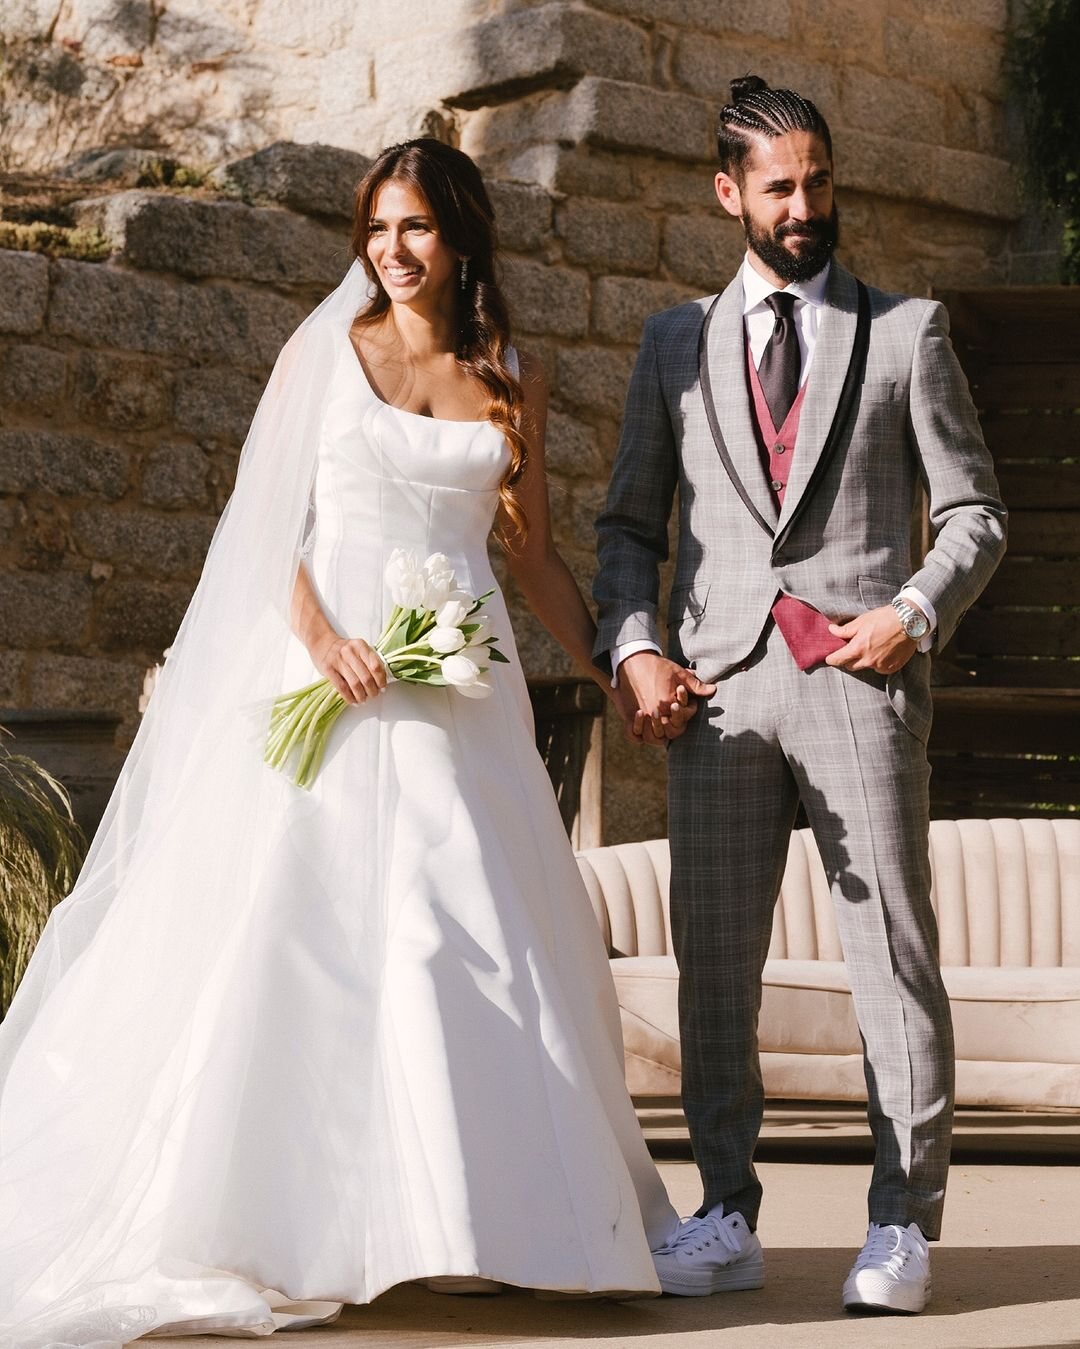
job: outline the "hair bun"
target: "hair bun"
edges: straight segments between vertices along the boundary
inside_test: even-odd
[[[767,91],[770,87],[765,80],[758,76],[749,74],[743,77],[732,80],[730,87],[732,104],[736,104],[753,94]]]

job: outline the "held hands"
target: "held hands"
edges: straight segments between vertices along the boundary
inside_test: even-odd
[[[320,648],[311,652],[313,661],[320,674],[326,677],[348,703],[361,703],[376,696],[386,688],[387,682],[386,668],[377,652],[362,638],[344,639],[333,632]]]
[[[699,708],[695,698],[712,696],[716,685],[702,683],[693,672],[652,651],[639,651],[628,657],[618,666],[618,688],[612,690],[613,700],[623,718],[625,735],[634,743],[663,744],[680,736]]]
[[[825,661],[828,665],[854,671],[869,669],[884,675],[892,674],[905,666],[917,650],[917,643],[903,632],[898,615],[890,604],[862,613],[846,624],[829,623],[829,633],[846,640],[847,645],[826,656]]]

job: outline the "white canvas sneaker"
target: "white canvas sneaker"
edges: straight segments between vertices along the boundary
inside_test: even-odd
[[[929,1299],[931,1291],[928,1245],[918,1225],[913,1223],[906,1227],[870,1223],[866,1241],[843,1286],[843,1305],[847,1311],[913,1314],[921,1312]]]
[[[722,1209],[715,1209],[704,1217],[688,1219],[670,1243],[652,1252],[659,1282],[664,1293],[685,1296],[705,1296],[722,1291],[736,1291],[762,1288],[764,1281],[764,1258],[759,1240],[749,1229],[742,1214],[734,1212],[724,1217]]]

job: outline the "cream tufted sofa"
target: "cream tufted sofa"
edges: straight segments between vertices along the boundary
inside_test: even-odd
[[[938,915],[943,975],[951,1002],[956,1038],[958,1104],[968,1106],[1080,1108],[1080,818],[933,821],[930,836],[934,907]],[[759,1039],[765,1091],[770,1098],[865,1101],[861,1047],[826,877],[810,830],[793,833],[765,971]],[[607,943],[622,1014],[628,1087],[635,1098],[678,1096],[680,1081],[676,972],[667,909],[669,859],[666,839],[586,850],[578,862]]]

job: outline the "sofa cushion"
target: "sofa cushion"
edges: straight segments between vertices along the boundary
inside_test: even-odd
[[[678,1096],[681,1084],[681,1060],[678,1024],[677,988],[677,967],[673,956],[654,955],[617,958],[610,961],[621,1013],[627,1086],[631,1096]]]
[[[1080,968],[1023,969],[995,967],[949,967],[942,971],[952,1010],[958,1060],[983,1063],[1050,1064],[1075,1065],[1080,1037]],[[794,1055],[822,1056],[819,1065],[808,1061],[792,1081],[788,1095],[806,1095],[806,1082],[820,1078],[815,1096],[829,1098],[835,1090],[823,1080],[841,1071],[850,1088],[860,1078],[861,1042],[843,962],[771,960],[765,966],[758,1042],[763,1054],[777,1056],[777,1066]],[[671,1095],[678,1092],[681,1063],[678,1035],[677,968],[672,956],[615,958],[611,964],[622,1015],[628,1086],[634,1096]],[[840,1069],[828,1063],[851,1058]]]

